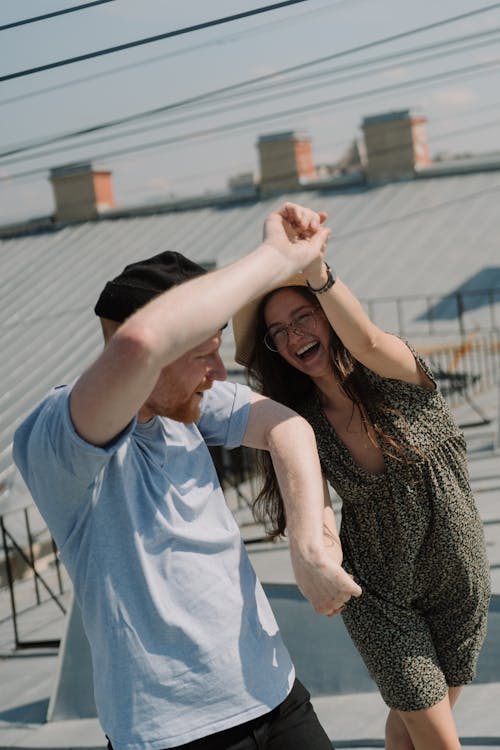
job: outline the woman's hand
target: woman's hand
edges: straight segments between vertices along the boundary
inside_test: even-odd
[[[319,255],[314,258],[311,263],[302,269],[302,273],[305,278],[314,289],[320,289],[328,280],[327,270],[324,259],[328,238],[327,238],[320,250]]]
[[[272,246],[282,254],[288,265],[289,275],[297,271],[307,267],[317,259],[320,265],[331,229],[322,226],[327,216],[324,212],[317,212],[294,203],[285,203],[277,211],[270,214],[267,218],[264,225],[264,243]]]
[[[310,602],[317,614],[331,616],[341,613],[347,603],[351,598],[360,596],[362,592],[361,587],[354,581],[353,577],[342,568],[337,561],[335,549],[326,547],[315,557],[306,559],[291,545],[290,549],[293,569],[298,586],[302,593]]]

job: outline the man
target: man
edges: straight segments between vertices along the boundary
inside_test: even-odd
[[[96,306],[105,337],[104,351],[72,387],[55,388],[25,421],[15,434],[14,457],[36,502],[51,529],[74,586],[92,652],[95,698],[100,720],[114,750],[158,750],[175,747],[219,750],[265,747],[327,750],[331,746],[311,707],[308,693],[294,678],[294,670],[267,601],[247,557],[235,522],[225,503],[206,444],[253,446],[271,451],[285,502],[292,560],[298,584],[319,613],[334,615],[359,588],[340,567],[338,546],[332,544],[331,512],[324,508],[323,486],[313,434],[307,423],[290,410],[240,386],[223,383],[226,375],[219,353],[222,327],[240,305],[303,267],[318,255],[330,232],[321,226],[324,216],[290,203],[266,219],[263,243],[245,258],[210,274],[178,253],[167,252],[131,265],[105,287]]]

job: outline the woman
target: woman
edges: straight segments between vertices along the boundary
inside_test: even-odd
[[[342,520],[340,534],[344,565],[363,589],[361,597],[349,601],[342,615],[346,626],[390,710],[386,724],[386,750],[456,750],[461,747],[451,711],[463,685],[473,679],[480,649],[484,639],[490,591],[489,572],[482,526],[469,485],[465,440],[458,429],[425,361],[403,340],[379,329],[367,316],[358,300],[320,257],[300,274],[242,309],[233,320],[237,361],[249,368],[250,378],[264,394],[287,404],[306,416],[314,428],[324,475],[342,499]],[[284,534],[286,523],[272,464],[266,464],[265,485],[255,504],[257,516],[273,524],[273,536]]]

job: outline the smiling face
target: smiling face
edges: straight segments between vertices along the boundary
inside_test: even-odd
[[[283,288],[276,292],[267,300],[264,310],[264,317],[267,329],[270,334],[287,326],[287,343],[276,356],[281,356],[293,367],[314,379],[331,374],[331,368],[329,347],[330,339],[330,326],[322,310],[309,301],[298,291],[292,288]],[[293,327],[292,322],[299,320],[304,313],[310,313],[313,309],[315,313],[304,328]]]
[[[226,370],[219,353],[222,337],[222,330],[217,333],[170,364],[162,369],[154,388],[138,413],[138,421],[142,423],[149,421],[156,415],[167,417],[187,424],[196,422],[200,417],[203,392],[211,388],[214,380],[225,380],[227,375]],[[104,338],[107,343],[120,326],[120,323],[100,317]]]
[[[196,422],[200,417],[203,392],[211,388],[214,380],[226,380],[226,371],[220,356],[219,351],[221,340],[221,331],[217,334],[185,354],[171,364],[163,368],[154,388],[139,413],[139,422],[146,422],[156,415],[167,417],[186,424]]]

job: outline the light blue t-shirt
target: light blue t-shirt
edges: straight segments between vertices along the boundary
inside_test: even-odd
[[[201,419],[191,426],[157,416],[145,425],[134,421],[112,444],[100,449],[77,436],[69,415],[69,387],[55,388],[17,430],[14,441],[14,458],[57,543],[63,561],[71,577],[92,651],[95,698],[101,724],[116,750],[155,750],[181,745],[267,713],[285,699],[294,681],[294,669],[268,602],[246,554],[238,528],[226,504],[207,445],[239,446],[247,423],[250,398],[246,386],[218,382],[204,396]]]

